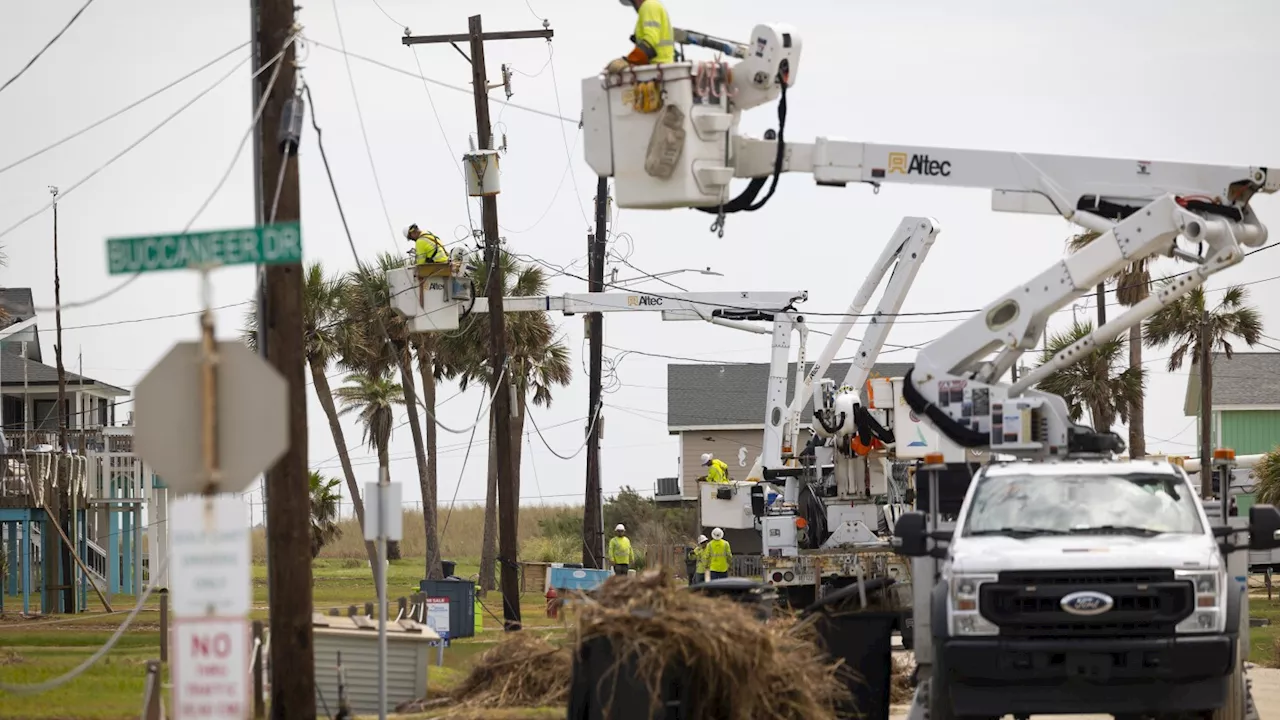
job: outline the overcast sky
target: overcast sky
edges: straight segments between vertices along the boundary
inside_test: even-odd
[[[1225,0],[1206,13],[1204,4],[1181,0],[917,2],[861,1],[667,0],[673,25],[744,40],[758,22],[790,22],[803,39],[804,53],[790,100],[787,139],[798,143],[822,135],[861,141],[1258,166],[1280,166],[1280,141],[1270,127],[1280,115],[1280,88],[1274,81],[1280,6],[1267,0]],[[503,41],[485,48],[491,79],[505,62],[515,68],[513,101],[542,113],[492,103],[497,134],[506,141],[499,212],[508,248],[583,277],[594,176],[582,158],[578,125],[581,80],[627,50],[635,13],[610,0],[473,0],[466,2],[320,0],[304,3],[298,15],[307,43],[300,55],[346,214],[363,257],[408,249],[397,231],[413,221],[449,240],[467,232],[469,216],[457,161],[475,130],[468,63],[449,45],[405,47],[399,41],[406,25],[416,34],[466,32],[468,15],[481,12],[486,30],[538,29],[548,18],[556,40]],[[691,291],[808,290],[807,311],[841,312],[902,215],[934,216],[943,229],[902,310],[915,313],[981,306],[1061,257],[1071,227],[1060,218],[992,213],[988,191],[894,186],[823,188],[797,174],[785,177],[769,205],[750,216],[731,216],[723,239],[706,231],[711,217],[691,210],[618,212],[612,250],[646,273],[708,265],[724,277],[689,274],[671,278]],[[62,300],[69,305],[102,294],[121,281],[106,274],[105,238],[178,231],[187,225],[226,171],[251,119],[251,93],[243,48],[188,81],[47,154],[0,173],[0,233],[48,203],[50,184],[67,194],[59,204]],[[0,96],[0,168],[128,104],[249,39],[249,0],[192,3],[97,0],[51,50]],[[101,380],[131,389],[174,342],[197,338],[197,317],[150,318],[199,310],[198,278],[190,272],[148,274],[107,299],[63,312],[67,367]],[[618,389],[606,397],[603,475],[606,492],[628,484],[651,492],[655,478],[677,473],[678,443],[665,429],[666,358],[629,354],[617,366]],[[716,361],[768,362],[769,338],[695,323],[662,323],[656,314],[607,315],[606,357],[628,350]],[[304,255],[336,271],[354,268],[309,122],[301,151]],[[572,456],[582,444],[588,389],[581,318],[553,317],[573,355],[576,377],[533,417],[556,453]],[[1165,372],[1166,350],[1148,351],[1148,452],[1194,453],[1194,421],[1181,411],[1187,371]],[[0,77],[14,74],[79,8],[82,0],[47,0],[37,3],[6,2],[0,27]],[[46,211],[0,238],[10,262],[0,273],[3,286],[32,287],[39,307],[53,305],[51,215]],[[525,440],[522,492],[526,502],[569,502],[581,497],[586,453],[559,460],[535,433]],[[440,502],[483,499],[487,451],[477,444],[463,468],[468,436],[440,432]],[[252,157],[247,147],[193,229],[242,227],[253,223]],[[1267,253],[1211,280],[1210,289],[1246,281],[1270,334],[1280,336],[1280,256]],[[252,267],[234,267],[216,273],[219,335],[234,338],[254,288]],[[902,346],[927,341],[956,326],[962,317],[903,317],[888,340]],[[315,468],[339,475],[334,446],[318,403],[311,396],[309,456]],[[440,419],[454,429],[470,427],[484,396],[442,386]],[[411,501],[419,499],[410,434],[404,426],[393,436],[392,473]],[[228,72],[228,80],[97,175],[70,189]],[[375,480],[376,461],[353,422],[344,423],[360,480]],[[748,113],[743,127],[758,134],[776,121],[771,105]],[[1280,227],[1280,201],[1266,196],[1253,203],[1263,221]],[[40,313],[46,361],[53,362],[53,314]],[[551,280],[554,293],[585,291],[585,282],[564,274]],[[882,353],[883,360],[910,361],[912,351]],[[428,77],[459,89],[422,83],[414,55]],[[348,50],[386,65],[336,53],[344,41]],[[815,328],[835,324],[835,317],[814,317]],[[1055,317],[1059,328],[1072,320],[1069,308]],[[1153,274],[1179,269],[1165,260]],[[614,261],[622,278],[637,272]]]

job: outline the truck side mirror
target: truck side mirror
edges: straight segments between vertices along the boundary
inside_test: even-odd
[[[926,515],[921,512],[907,512],[898,518],[895,524],[893,537],[891,542],[894,552],[900,555],[910,557],[921,557],[929,554]],[[1280,522],[1280,515],[1278,515],[1278,522]]]
[[[1249,528],[1250,536],[1249,549],[1254,550],[1267,550],[1280,548],[1280,511],[1274,505],[1252,505],[1249,514]]]

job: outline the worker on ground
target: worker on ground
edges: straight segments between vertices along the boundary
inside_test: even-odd
[[[622,5],[633,7],[637,10],[637,19],[632,40],[634,47],[628,55],[611,61],[606,68],[607,73],[619,73],[634,65],[670,63],[675,62],[675,46],[672,28],[667,12],[659,0],[621,0]]]
[[[707,535],[699,535],[695,545],[690,548],[686,555],[686,569],[690,586],[698,584],[703,578],[707,571],[706,560],[706,544],[708,540]]]
[[[732,554],[730,544],[722,538],[724,534],[722,528],[715,528],[712,532],[712,538],[705,548],[705,561],[712,580],[726,578],[728,577],[732,559]]]
[[[701,465],[708,468],[707,473],[704,477],[706,482],[725,484],[729,483],[728,470],[727,464],[713,457],[711,453],[705,453],[701,455]]]
[[[404,234],[407,239],[415,243],[414,253],[416,266],[449,262],[449,256],[439,238],[432,233],[421,231],[415,223],[404,229]]]
[[[608,547],[608,556],[613,566],[615,575],[627,575],[633,559],[632,547],[629,539],[626,535],[625,525],[619,524],[615,528],[615,537],[611,538]]]

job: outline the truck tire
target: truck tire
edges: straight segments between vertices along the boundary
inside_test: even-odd
[[[1213,720],[1245,720],[1247,709],[1247,691],[1243,655],[1243,643],[1238,643],[1235,666],[1230,679],[1226,701],[1222,707],[1206,715]]]

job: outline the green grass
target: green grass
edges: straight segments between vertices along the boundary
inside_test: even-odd
[[[110,653],[75,680],[52,692],[36,695],[16,695],[0,691],[0,718],[91,718],[96,720],[138,718],[145,686],[145,662],[159,657],[159,599],[154,595]],[[28,685],[50,680],[76,667],[106,642],[113,632],[137,600],[131,596],[117,596],[109,600],[119,614],[103,615],[101,607],[92,601],[93,612],[86,615],[26,620],[8,618],[0,621],[0,684]],[[313,597],[317,613],[373,602],[376,596],[367,562],[321,558],[313,566]],[[445,653],[445,666],[429,668],[429,684],[434,692],[455,686],[465,676],[475,658],[502,640],[501,622],[486,611],[481,632],[475,639],[457,639]],[[421,557],[391,563],[388,574],[388,598],[394,608],[395,599],[415,592],[424,567]],[[521,612],[526,628],[554,629],[561,621],[545,618],[543,596],[531,592],[522,597]],[[254,619],[267,620],[267,567],[257,563],[252,569]],[[563,709],[489,714],[485,716],[509,720],[563,717]],[[501,596],[491,593],[481,601],[490,612],[502,616]],[[463,578],[477,575],[477,564],[459,564],[457,574]]]

